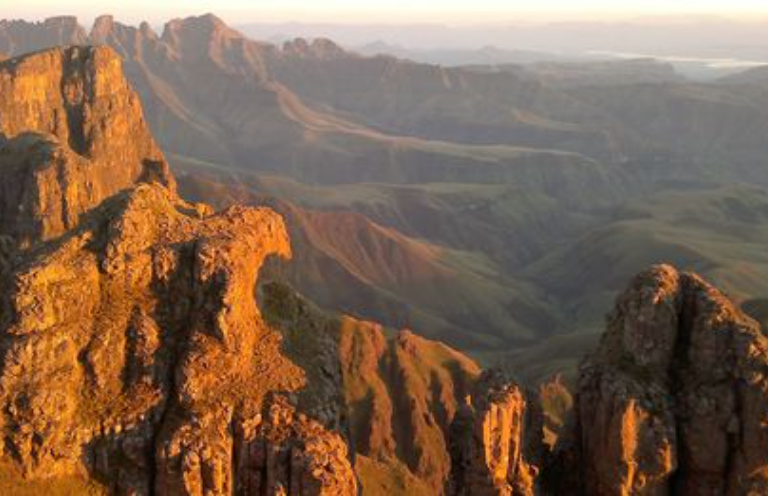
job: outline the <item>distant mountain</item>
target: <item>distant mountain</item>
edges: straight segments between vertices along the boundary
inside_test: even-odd
[[[671,261],[699,271],[729,289],[723,278],[739,268],[726,262],[721,272],[711,260],[727,261],[749,235],[684,210],[687,201],[706,213],[724,201],[710,190],[728,191],[741,181],[767,186],[768,104],[763,84],[685,82],[666,64],[648,60],[448,68],[385,56],[368,56],[347,50],[327,39],[293,39],[278,46],[249,39],[211,15],[170,21],[159,35],[147,24],[126,26],[107,16],[97,19],[87,41],[114,47],[145,106],[146,118],[171,163],[190,174],[182,179],[195,198],[223,205],[235,200],[252,202],[266,198],[284,212],[296,243],[304,246],[293,271],[284,275],[301,291],[331,309],[397,326],[410,326],[431,337],[440,337],[491,362],[499,345],[537,349],[571,331],[593,336],[619,282],[650,263]],[[5,22],[0,30],[0,49],[12,55],[44,43],[18,34],[27,30],[46,43],[66,43],[79,33],[70,19],[60,18],[41,23]],[[531,365],[550,372],[573,366],[574,354],[565,353],[554,362]],[[767,290],[760,283],[738,288],[745,298],[762,298]],[[659,219],[645,223],[622,217],[629,211]],[[691,216],[692,225],[669,227],[683,212]],[[718,243],[698,245],[697,238],[711,235]],[[750,251],[739,258],[757,264],[759,257]],[[669,210],[647,210],[656,203]],[[575,339],[574,349],[583,349],[583,341]]]
[[[609,86],[642,84],[681,83],[685,81],[684,77],[677,72],[672,64],[657,61],[653,59],[621,60],[569,62],[565,61],[540,62],[532,63],[523,66],[502,64],[490,65],[471,64],[464,68],[485,72],[511,72],[538,80],[552,87],[569,88],[583,86]]]
[[[0,62],[0,447],[0,494],[305,495],[411,494],[484,495],[682,493],[686,494],[765,493],[768,489],[768,339],[761,325],[766,316],[768,192],[765,186],[713,182],[711,176],[750,178],[763,164],[733,153],[734,167],[721,171],[703,156],[740,139],[756,154],[758,133],[737,137],[745,123],[761,124],[760,87],[662,83],[573,88],[580,108],[599,108],[624,123],[623,132],[660,145],[684,138],[689,147],[603,161],[570,152],[389,137],[351,119],[362,109],[346,98],[322,110],[329,86],[281,92],[272,72],[260,70],[258,47],[209,17],[170,22],[161,37],[100,18],[91,36],[134,43],[124,63],[110,46],[66,46],[39,51]],[[124,64],[168,115],[199,108],[188,122],[207,123],[220,134],[222,151],[263,150],[264,142],[244,142],[291,121],[293,133],[271,135],[274,146],[329,146],[329,136],[350,134],[422,152],[419,160],[384,163],[385,182],[359,182],[347,175],[300,182],[303,172],[327,173],[321,162],[294,165],[295,178],[265,175],[260,168],[172,155],[184,168],[179,191],[227,207],[222,210],[181,199],[166,161],[151,135],[139,99],[121,70]],[[494,78],[391,61],[397,84],[373,70],[381,90],[424,88],[423,98],[435,91],[434,74],[442,74],[463,104],[487,105],[501,89],[482,87]],[[296,41],[277,51],[275,66],[297,78],[296,67],[331,76],[324,64],[341,60],[340,73],[359,58],[329,43]],[[500,366],[486,367],[448,345],[343,313],[323,311],[282,281],[289,281],[330,305],[414,323],[469,350],[485,364],[501,358]],[[648,265],[619,296],[597,347],[596,317],[610,294],[620,290],[637,265]],[[707,273],[731,293],[732,300],[693,273],[654,263],[660,258]],[[648,123],[644,114],[665,108],[685,112]],[[537,82],[535,94],[576,98]],[[341,140],[326,160],[356,152]],[[513,370],[540,386],[530,391],[512,377]],[[420,107],[414,115],[451,105],[441,94],[438,107]],[[180,92],[178,100],[162,92],[166,82]],[[577,370],[574,355],[591,350]],[[196,100],[215,90],[238,92]],[[680,126],[692,115],[702,128]],[[393,127],[409,111],[394,111]],[[273,262],[295,257],[294,268]],[[529,108],[557,110],[539,102]],[[279,98],[298,99],[288,108]]]
[[[717,81],[723,84],[742,85],[765,85],[768,81],[768,62],[765,67],[759,67],[748,69],[722,78]]]
[[[50,17],[44,21],[35,23],[21,20],[0,20],[0,50],[9,55],[17,55],[63,45],[80,45],[88,42],[88,33],[78,22],[77,18],[69,16]]]
[[[238,29],[249,36],[259,39],[279,39],[329,37],[348,47],[358,47],[380,42],[417,51],[430,51],[436,48],[448,48],[459,51],[474,51],[488,46],[503,50],[546,53],[568,58],[593,57],[596,52],[606,52],[677,58],[685,66],[683,59],[719,59],[735,61],[754,61],[767,60],[768,44],[765,39],[766,23],[764,19],[735,19],[717,16],[679,15],[612,20],[556,21],[504,18],[472,23],[391,23],[385,24],[296,22],[292,23],[244,23],[237,25]]]
[[[426,84],[421,91],[442,91],[445,105],[455,101],[475,102],[473,85],[479,88],[478,112],[496,113],[491,102],[496,96],[527,90],[512,77],[498,88],[486,88],[481,77],[477,82],[462,80],[472,74],[445,75],[442,70],[405,63],[386,58],[366,58],[344,51],[329,41],[317,40],[312,44],[299,40],[279,48],[249,40],[211,16],[170,22],[159,37],[145,25],[137,29],[114,23],[109,17],[97,20],[92,36],[94,42],[111,45],[123,55],[127,72],[147,101],[148,116],[166,151],[198,160],[243,169],[278,172],[308,181],[327,183],[367,181],[391,182],[497,180],[515,172],[515,165],[530,163],[529,153],[550,153],[546,151],[495,148],[477,149],[442,143],[459,134],[467,137],[461,143],[486,145],[509,144],[550,149],[552,142],[568,140],[605,151],[605,144],[599,136],[564,125],[498,113],[502,121],[489,127],[485,119],[466,112],[466,123],[440,116],[442,103],[421,103],[417,85]],[[578,157],[544,155],[533,163],[561,161],[585,163]],[[392,107],[394,93],[414,99]],[[392,81],[381,78],[385,73],[395,70]],[[383,88],[370,84],[381,80]],[[507,136],[499,143],[494,136]]]
[[[541,62],[574,61],[578,58],[564,56],[553,53],[519,50],[501,49],[491,46],[474,49],[414,49],[386,43],[382,41],[377,41],[354,47],[355,51],[370,56],[387,55],[416,62],[446,66],[487,65],[527,64]]]

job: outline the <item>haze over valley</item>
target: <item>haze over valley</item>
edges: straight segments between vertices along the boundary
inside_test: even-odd
[[[710,83],[692,82],[664,63],[647,60],[537,63],[533,65],[449,68],[382,56],[360,55],[326,39],[295,39],[278,46],[249,38],[211,14],[171,21],[161,31],[122,24],[108,16],[98,18],[90,31],[71,18],[53,18],[41,23],[7,22],[0,24],[0,51],[12,56],[62,44],[92,43],[111,46],[122,58],[126,74],[142,99],[149,124],[179,177],[183,195],[223,207],[234,202],[270,202],[287,217],[294,242],[305,245],[283,277],[321,305],[444,340],[484,360],[493,360],[497,350],[532,346],[562,334],[597,336],[614,294],[630,275],[655,262],[671,262],[704,273],[742,302],[768,295],[761,245],[766,240],[751,225],[766,211],[768,102],[758,68]]]
[[[128,23],[107,14],[88,24],[72,16],[0,21],[0,329],[4,358],[0,368],[0,436],[0,493],[119,494],[562,494],[747,494],[768,492],[767,398],[768,238],[768,22],[706,12],[697,17],[677,15],[460,23],[225,19],[209,14]],[[698,456],[712,431],[711,460]]]

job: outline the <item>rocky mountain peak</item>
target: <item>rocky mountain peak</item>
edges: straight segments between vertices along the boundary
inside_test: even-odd
[[[123,77],[119,57],[109,48],[70,47],[44,52],[0,63],[0,338],[2,353],[0,368],[0,455],[6,462],[0,469],[0,485],[10,481],[15,490],[34,494],[39,487],[100,488],[108,494],[243,494],[356,495],[357,485],[343,438],[297,412],[288,398],[305,384],[305,373],[281,353],[281,336],[263,321],[255,297],[258,273],[267,256],[290,257],[291,247],[283,219],[270,209],[235,206],[218,213],[206,206],[180,200],[164,159],[147,128],[136,96]],[[96,23],[106,28],[111,20]]]
[[[289,57],[322,60],[326,61],[341,58],[347,58],[351,55],[337,44],[331,40],[326,38],[317,38],[311,41],[311,42],[303,38],[298,38],[284,43],[282,49],[284,55]]]
[[[173,189],[174,181],[162,152],[158,148],[145,121],[138,97],[123,75],[121,60],[112,49],[105,47],[69,47],[53,49],[0,62],[0,133],[3,137],[0,188],[4,193],[0,205],[0,233],[17,238],[22,244],[59,235],[77,224],[79,216],[113,194],[142,181],[157,181]]]
[[[542,453],[542,415],[537,405],[531,404],[523,390],[502,369],[494,368],[483,372],[474,385],[471,395],[460,409],[451,426],[451,450],[452,465],[448,493],[464,496],[477,494],[500,495],[532,495],[538,493],[538,476]]]
[[[77,32],[81,29],[76,16],[70,16],[64,15],[62,16],[55,16],[47,18],[43,21],[42,25],[48,28],[54,28],[59,29],[63,32]]]
[[[200,48],[213,43],[236,39],[246,39],[242,34],[228,26],[223,20],[212,14],[203,15],[171,20],[165,26],[161,39],[172,46],[192,48]],[[207,49],[201,53],[208,53]]]
[[[582,474],[585,494],[761,494],[768,491],[768,435],[763,427],[768,420],[768,342],[758,324],[740,312],[724,295],[694,274],[681,273],[669,266],[657,266],[637,276],[618,300],[599,349],[582,364],[576,403],[576,453],[569,455],[576,465],[570,468]]]
[[[97,43],[102,42],[107,39],[115,24],[114,16],[110,15],[101,15],[96,18],[93,25],[90,35],[91,41]]]

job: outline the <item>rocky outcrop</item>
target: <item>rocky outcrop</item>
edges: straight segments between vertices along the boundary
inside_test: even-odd
[[[539,386],[538,395],[537,395],[540,402],[544,420],[543,435],[544,442],[549,449],[554,447],[560,434],[564,429],[570,417],[573,407],[573,399],[572,394],[564,383],[561,375],[555,375]]]
[[[452,424],[450,438],[451,443],[452,471],[447,493],[461,496],[478,495],[531,495],[538,494],[537,484],[538,468],[542,454],[542,415],[537,405],[529,403],[521,389],[502,372],[496,368],[483,373],[474,387],[472,394],[458,412]]]
[[[76,226],[80,216],[110,196],[141,181],[158,181],[172,188],[174,182],[162,153],[156,145],[144,120],[139,100],[123,75],[120,58],[109,48],[71,47],[54,49],[0,63],[0,199],[0,234],[13,237],[22,245],[55,237]]]
[[[148,495],[153,486],[157,494],[225,494],[249,482],[265,461],[250,456],[262,448],[271,453],[288,453],[301,490],[295,494],[354,494],[355,480],[350,477],[341,438],[308,421],[293,422],[283,412],[262,425],[263,399],[269,394],[296,390],[304,383],[303,372],[281,355],[279,335],[264,325],[253,297],[257,271],[266,256],[291,254],[282,219],[270,210],[235,207],[216,215],[204,206],[184,203],[162,185],[146,184],[111,198],[85,217],[79,228],[20,257],[2,281],[2,365],[0,369],[0,434],[3,438],[3,459],[12,460],[29,480],[82,473],[109,482],[112,492]]]
[[[357,484],[343,438],[295,412],[289,401],[305,383],[304,372],[283,355],[280,335],[263,322],[255,298],[256,279],[263,261],[270,256],[290,257],[291,249],[283,219],[270,209],[233,207],[217,214],[206,205],[186,203],[176,195],[174,180],[142,117],[138,99],[123,77],[120,60],[109,48],[70,48],[50,50],[0,64],[0,407],[0,486],[34,493],[41,488],[102,486],[112,494],[240,494],[355,495]]]
[[[638,276],[619,299],[599,348],[581,367],[578,393],[575,405],[576,429],[571,447],[559,453],[569,474],[582,474],[582,492],[589,495],[666,494],[698,495],[705,494],[765,494],[768,490],[768,357],[768,341],[757,324],[737,310],[727,298],[696,275],[678,272],[669,266],[658,266]]]
[[[256,495],[269,494],[312,495],[335,496],[340,495],[357,496],[356,478],[348,457],[347,446],[342,438],[327,431],[322,425],[298,413],[283,400],[277,399],[267,407],[266,419],[252,432],[238,432],[243,438],[239,443],[242,448],[238,452],[238,470],[243,475],[239,478],[235,493]]]

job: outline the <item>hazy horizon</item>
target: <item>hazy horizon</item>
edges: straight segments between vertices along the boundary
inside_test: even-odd
[[[154,8],[147,0],[137,0],[130,5],[77,0],[63,8],[54,1],[33,0],[23,6],[14,7],[4,14],[5,18],[38,21],[55,16],[72,15],[87,29],[98,15],[112,14],[117,21],[134,26],[145,20],[160,33],[165,23],[174,19],[211,13],[250,38],[278,44],[292,38],[329,38],[345,47],[371,55],[383,53],[417,61],[450,66],[471,63],[513,63],[555,60],[576,60],[652,58],[671,63],[679,72],[695,79],[714,79],[741,69],[768,64],[768,41],[764,35],[768,27],[768,7],[751,0],[737,0],[726,5],[712,1],[685,1],[670,5],[656,1],[628,1],[620,8],[605,0],[586,0],[575,2],[560,0],[542,0],[534,8],[510,7],[497,0],[453,1],[439,3],[434,0],[419,3],[416,9],[402,0],[360,6],[341,0],[326,1],[321,8],[301,0],[263,2],[256,6],[247,6],[243,0],[223,0],[214,6],[199,0],[187,3],[183,6]],[[455,51],[478,51],[489,47],[511,53],[459,53]]]
[[[484,23],[590,21],[635,21],[651,18],[693,19],[713,16],[742,21],[765,21],[768,17],[768,5],[758,0],[736,0],[729,2],[709,0],[680,1],[673,3],[656,0],[628,0],[620,3],[604,0],[541,0],[530,6],[512,6],[502,0],[479,0],[472,2],[461,0],[427,0],[415,3],[404,0],[393,0],[386,2],[370,2],[364,5],[346,0],[328,0],[320,5],[309,0],[263,1],[256,6],[243,0],[222,0],[216,4],[214,13],[230,23],[291,23],[410,24],[419,23],[461,25]],[[127,22],[148,21],[156,24],[175,17],[201,14],[211,11],[211,3],[200,0],[188,1],[184,5],[160,6],[149,0],[136,0],[128,4],[124,2],[97,2],[93,0],[77,0],[65,3],[49,0],[30,0],[22,6],[15,6],[7,9],[3,17],[38,20],[55,15],[74,15],[86,22],[102,14],[109,13]]]

